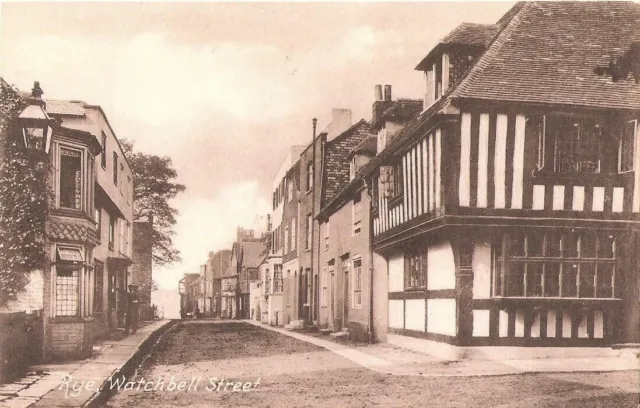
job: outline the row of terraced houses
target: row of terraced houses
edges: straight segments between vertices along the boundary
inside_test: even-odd
[[[599,346],[640,341],[640,288],[637,265],[640,224],[640,145],[637,141],[640,115],[640,54],[640,5],[632,3],[526,3],[517,4],[494,25],[463,23],[436,44],[415,67],[424,77],[423,100],[393,99],[390,85],[376,86],[371,119],[352,121],[349,110],[334,110],[333,121],[325,131],[314,131],[310,145],[291,147],[273,181],[270,248],[259,268],[252,319],[296,329],[307,325],[366,341],[374,340],[453,353],[487,350],[486,346]]]

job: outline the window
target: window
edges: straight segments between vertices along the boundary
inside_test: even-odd
[[[378,206],[379,198],[379,181],[377,177],[373,177],[371,181],[371,192],[372,190],[371,199],[371,205],[374,209]]]
[[[634,170],[634,161],[637,125],[637,120],[626,122],[623,126],[619,149],[619,172],[626,172]]]
[[[103,283],[104,275],[104,265],[102,262],[95,260],[94,275],[94,298],[93,309],[94,313],[97,312],[102,312],[103,308],[103,295],[104,281]]]
[[[307,167],[307,191],[310,191],[313,186],[314,178],[314,168],[313,163],[309,163]]]
[[[121,162],[120,167],[120,180],[122,180],[122,182],[120,184],[120,192],[123,197],[125,192],[127,185],[126,187],[126,183],[124,183],[125,178],[124,175],[124,166]]]
[[[294,197],[294,189],[295,183],[293,179],[291,180],[289,180],[287,184],[287,189],[289,203]]]
[[[81,209],[82,193],[82,154],[80,151],[63,148],[60,148],[60,207],[75,209]]]
[[[420,250],[416,248],[408,248],[405,252],[405,290],[410,289],[423,288],[425,285],[425,280],[427,264],[427,253],[426,248]]]
[[[113,250],[114,249],[115,239],[115,227],[116,217],[115,217],[110,214],[109,217],[109,242],[108,240],[109,249]]]
[[[546,143],[545,126],[546,116],[534,116],[527,119],[527,125],[533,127],[533,132],[538,135],[538,149],[537,166],[538,170],[543,169],[545,164],[545,158],[546,154],[545,149]]]
[[[362,213],[361,190],[355,194],[353,201],[352,211],[353,235],[358,235],[361,231],[361,211]]]
[[[324,225],[324,232],[325,230],[324,238],[325,246],[324,250],[326,251],[330,248],[329,247],[330,229],[329,224],[327,221]]]
[[[107,138],[106,134],[102,131],[102,145],[101,162],[101,166],[105,169],[106,169],[107,155]]]
[[[545,143],[550,143],[549,138],[554,141],[554,171],[569,173],[600,173],[602,129],[600,124],[592,120],[558,116],[546,118],[544,135]],[[544,158],[545,153],[538,154]]]
[[[131,203],[132,189],[132,183],[131,176],[128,175],[127,177],[126,194],[126,200],[127,204],[130,204]]]
[[[284,235],[284,254],[288,254],[289,250],[289,226],[285,226]]]
[[[282,292],[283,288],[282,271],[282,265],[274,265],[274,272],[273,289],[273,293],[278,293]]]
[[[124,239],[125,241],[125,249],[124,254],[130,256],[131,254],[129,250],[130,246],[131,222],[127,221],[126,220],[125,229]]]
[[[312,236],[313,220],[310,214],[308,215],[307,216],[307,232],[305,249],[307,249],[307,250],[311,248],[312,240]]]
[[[101,236],[102,226],[102,213],[101,208],[96,206],[95,208],[95,212],[94,219],[96,223],[97,232],[98,238],[100,241],[102,234]]]
[[[356,175],[357,168],[356,161],[356,157],[353,157],[350,163],[350,181],[354,179]]]
[[[328,272],[326,267],[323,267],[322,272],[322,285],[321,302],[321,306],[325,308],[328,304]]]
[[[362,303],[362,263],[361,258],[357,258],[353,260],[353,267],[354,271],[353,276],[353,307],[357,308],[361,307]]]
[[[113,181],[116,186],[118,183],[118,157],[117,153],[114,152],[113,155],[113,169],[112,167],[113,175]]]
[[[291,249],[295,251],[297,248],[297,222],[296,218],[295,218],[291,220]]]
[[[615,297],[616,268],[616,246],[614,236],[607,233],[587,231],[585,232],[550,233],[528,232],[504,236],[501,242],[494,248],[494,267],[493,292],[496,296],[519,297],[550,297],[611,298]]]
[[[79,279],[80,271],[78,267],[58,265],[56,268],[56,287],[55,316],[79,316]]]

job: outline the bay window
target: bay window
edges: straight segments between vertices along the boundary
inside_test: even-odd
[[[273,289],[273,293],[281,293],[283,289],[283,288],[282,265],[276,265],[278,264],[274,265],[274,272]]]
[[[583,298],[616,298],[616,244],[614,236],[606,232],[538,232],[532,231],[507,235],[494,245],[494,263],[493,292],[494,296],[518,297]]]
[[[60,207],[80,210],[82,206],[82,151],[71,149],[60,147],[60,170],[59,174],[60,202]]]

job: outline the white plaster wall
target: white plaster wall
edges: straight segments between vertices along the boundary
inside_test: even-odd
[[[388,287],[387,264],[386,259],[375,252],[373,255],[373,310],[374,328],[375,338],[379,341],[385,341],[388,327]]]
[[[455,336],[457,332],[456,327],[456,299],[427,299],[427,332]]]
[[[389,310],[388,317],[389,323],[389,327],[394,328],[404,328],[404,300],[389,300],[388,305]]]
[[[0,310],[0,312],[21,312],[32,313],[35,311],[43,309],[43,294],[44,282],[42,270],[33,270],[28,277],[29,281],[22,292],[17,293],[16,298],[6,303]]]
[[[425,299],[410,299],[405,301],[405,328],[410,330],[414,330],[424,332],[425,330],[425,308],[426,306]]]
[[[402,254],[390,256],[388,263],[389,273],[389,292],[399,292],[404,290],[404,259]]]
[[[455,289],[455,267],[453,250],[449,241],[445,241],[428,247],[427,285],[429,290]]]
[[[489,337],[490,329],[490,310],[473,310],[473,329],[472,333],[473,337]]]
[[[486,299],[490,297],[491,293],[491,244],[488,242],[484,242],[480,241],[475,243],[472,263],[473,275],[473,299]]]

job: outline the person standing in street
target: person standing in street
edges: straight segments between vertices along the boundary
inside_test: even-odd
[[[127,335],[131,329],[131,334],[136,333],[138,327],[139,313],[139,303],[137,285],[132,284],[128,286],[129,289],[127,293],[127,307],[125,328],[125,332]]]

